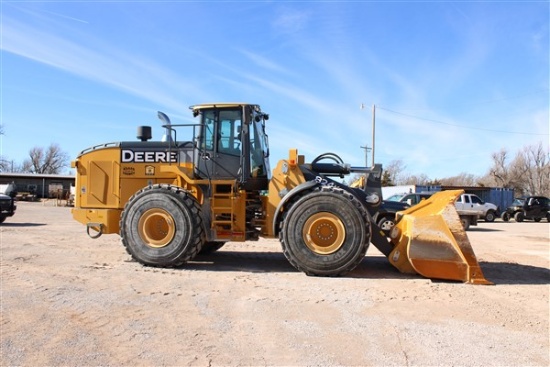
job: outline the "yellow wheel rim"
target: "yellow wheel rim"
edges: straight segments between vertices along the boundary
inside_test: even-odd
[[[165,210],[157,208],[153,208],[144,212],[139,221],[138,227],[139,229],[139,234],[142,240],[150,247],[159,248],[166,246],[171,242],[175,234],[175,225],[172,216]]]
[[[343,245],[345,238],[345,228],[341,220],[334,214],[326,212],[320,212],[310,217],[306,222],[303,228],[303,238],[308,248],[314,252],[319,254],[326,255],[334,253]]]

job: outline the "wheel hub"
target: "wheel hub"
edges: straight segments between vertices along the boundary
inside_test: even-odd
[[[345,238],[345,228],[341,220],[334,214],[326,212],[320,212],[310,217],[303,226],[303,239],[309,249],[318,254],[327,255],[335,252],[343,245]]]
[[[139,234],[142,240],[149,246],[155,248],[160,248],[168,245],[174,237],[175,233],[175,226],[171,215],[165,210],[158,208],[153,208],[144,212],[139,221]]]

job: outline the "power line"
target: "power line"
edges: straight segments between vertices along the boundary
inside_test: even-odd
[[[380,109],[395,114],[404,116],[435,123],[464,128],[469,129],[479,130],[493,132],[513,134],[531,135],[542,136],[548,136],[549,134],[538,133],[526,132],[517,132],[511,131],[490,129],[481,127],[474,127],[463,125],[450,123],[438,120],[430,119],[411,115],[392,110],[384,107],[376,106]]]

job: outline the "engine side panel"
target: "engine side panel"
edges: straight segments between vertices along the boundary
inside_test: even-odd
[[[192,174],[192,163],[184,160],[181,164],[177,162],[181,156],[181,151],[169,149],[165,146],[137,142],[131,144],[127,143],[111,144],[92,148],[84,152],[72,164],[76,169],[75,206],[73,210],[73,217],[78,221],[89,226],[93,224],[95,229],[101,223],[103,233],[118,233],[120,215],[127,201],[137,192],[144,187],[158,183],[164,183],[182,186],[186,186],[185,180],[180,177],[186,174]],[[200,193],[196,188],[190,191],[201,201]],[[170,165],[175,166],[178,170],[168,170],[164,168]]]
[[[120,202],[119,184],[120,174],[120,166],[119,162],[120,150],[115,147],[110,147],[92,151],[83,155],[73,164],[76,169],[76,187],[75,206],[85,208],[95,208],[99,207],[110,208],[120,208]]]

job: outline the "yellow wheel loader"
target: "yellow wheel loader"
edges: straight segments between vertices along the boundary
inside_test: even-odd
[[[76,220],[86,225],[88,235],[95,238],[103,234],[119,234],[128,253],[142,265],[162,267],[179,267],[200,253],[215,251],[229,241],[253,241],[263,237],[280,239],[284,255],[295,268],[309,275],[336,276],[352,271],[363,259],[371,243],[389,258],[390,263],[403,272],[418,273],[429,278],[455,280],[479,284],[489,284],[483,275],[471,246],[454,209],[454,201],[460,192],[443,192],[399,214],[399,219],[388,237],[372,220],[382,202],[380,165],[369,167],[351,167],[333,153],[323,154],[309,162],[294,149],[270,171],[268,139],[265,129],[268,116],[258,105],[243,103],[213,103],[190,106],[196,124],[172,124],[165,114],[158,112],[165,134],[161,141],[151,141],[151,126],[138,127],[137,141],[102,144],[83,150],[71,166],[76,169],[76,194],[73,215]],[[336,179],[351,173],[362,173],[366,178],[362,187],[350,187]],[[192,140],[179,140],[177,133],[186,129]]]

